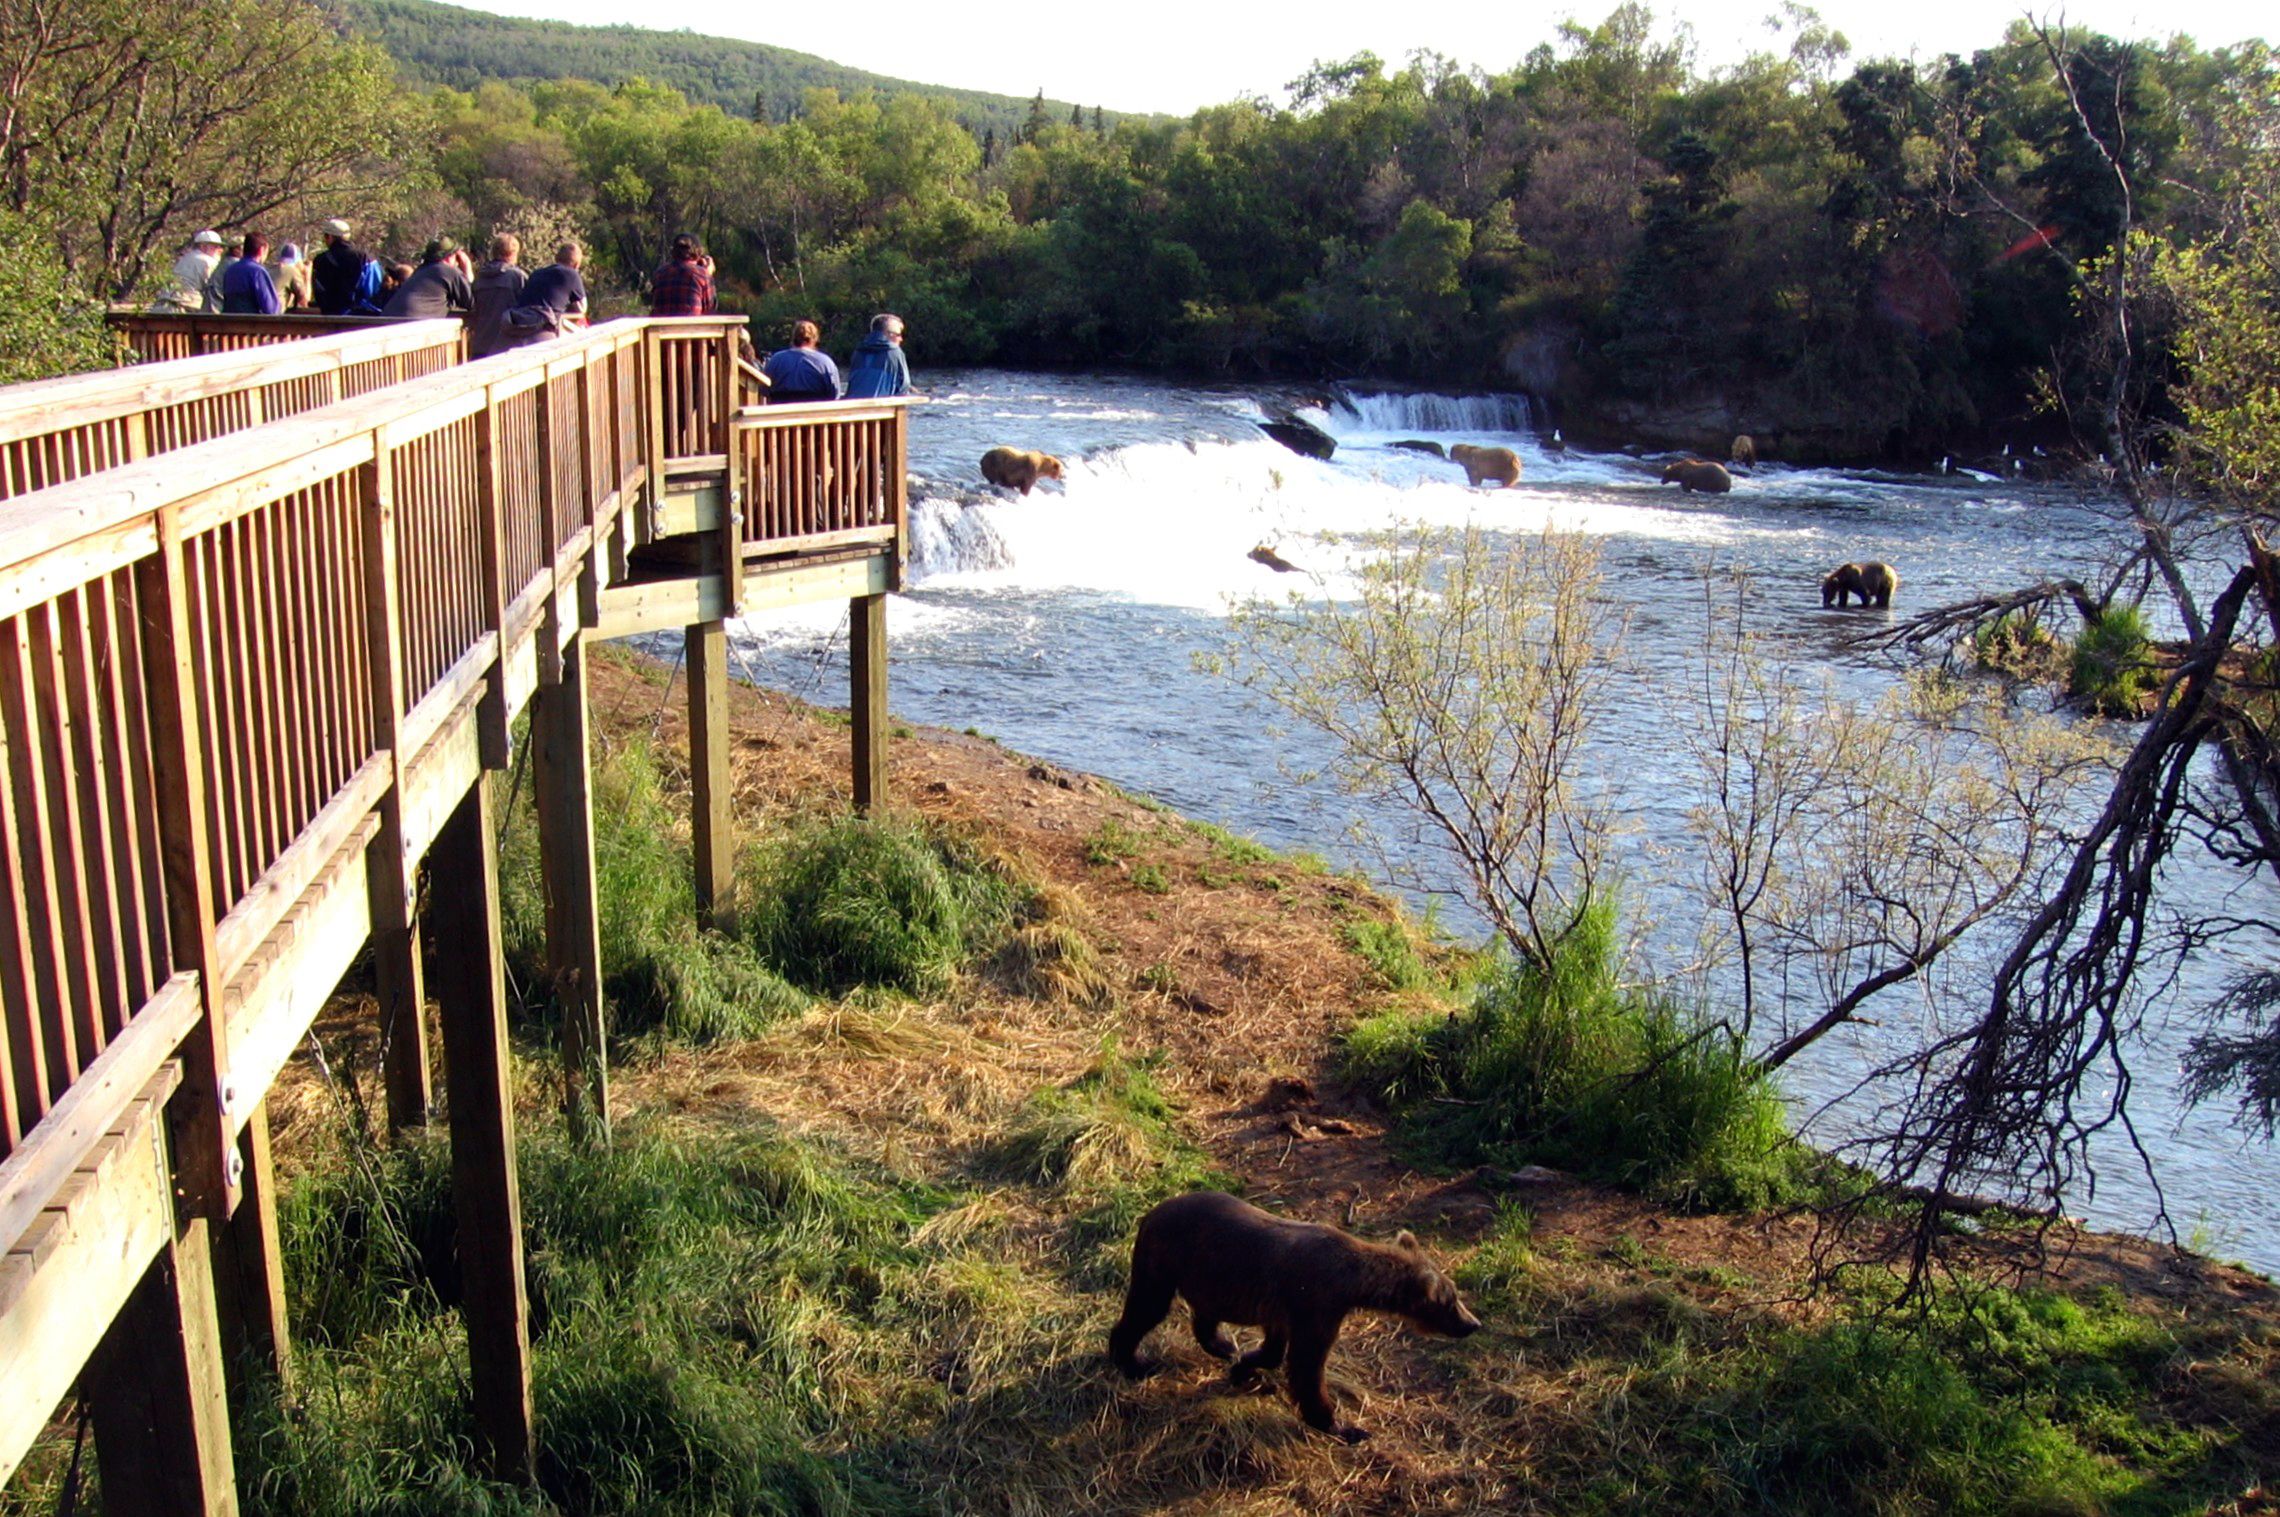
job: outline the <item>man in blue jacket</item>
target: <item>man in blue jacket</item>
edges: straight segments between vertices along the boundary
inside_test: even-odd
[[[902,349],[905,328],[901,316],[883,312],[872,319],[869,333],[852,355],[847,371],[846,399],[907,395],[911,389],[909,366]]]

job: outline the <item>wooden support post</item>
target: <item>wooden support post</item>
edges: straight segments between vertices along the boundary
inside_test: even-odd
[[[562,1051],[566,1081],[565,1107],[574,1135],[606,1141],[608,1130],[607,1037],[601,978],[596,868],[590,778],[590,749],[583,638],[562,650],[559,682],[536,691],[532,711],[533,778],[546,909],[548,968],[562,1016]]]
[[[215,1230],[214,1274],[225,1355],[233,1368],[251,1367],[283,1384],[290,1377],[289,1335],[266,1102],[253,1108],[237,1142],[244,1175],[242,1199],[231,1221]]]
[[[436,882],[431,911],[445,1055],[458,1258],[469,1347],[476,1428],[487,1462],[497,1477],[529,1483],[535,1476],[536,1460],[513,1111],[491,777],[486,770],[462,799],[436,840],[431,854]]]
[[[728,901],[733,888],[734,844],[728,750],[726,642],[724,622],[712,621],[686,628],[684,638],[689,710],[690,760],[696,903],[701,926],[726,929],[731,923]]]
[[[104,1336],[86,1375],[105,1510],[165,1517],[223,1517],[238,1510],[224,1386],[222,1341],[216,1314],[208,1221],[192,1216],[160,1252]]]
[[[393,780],[379,807],[381,826],[367,852],[372,938],[389,1121],[392,1129],[426,1124],[432,1107],[431,1062],[427,1031],[421,948],[413,899],[412,868],[405,855],[403,824],[404,774],[410,756],[402,752],[404,709],[401,601],[392,466],[389,453],[382,449],[360,473],[366,620],[371,659],[370,698],[377,742],[390,754]]]
[[[850,602],[850,701],[854,805],[859,811],[870,812],[884,803],[886,791],[885,744],[887,721],[887,648],[884,595],[854,597]]]

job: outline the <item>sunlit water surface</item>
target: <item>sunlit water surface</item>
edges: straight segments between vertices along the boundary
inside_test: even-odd
[[[1610,716],[1595,735],[1596,776],[1646,837],[1677,837],[1693,794],[1680,734],[1707,631],[1705,573],[1745,575],[1751,624],[1781,633],[1783,657],[1826,671],[1845,694],[1870,699],[1897,678],[1890,665],[1846,649],[1841,634],[1875,612],[1824,613],[1817,580],[1844,559],[1882,558],[1902,568],[1904,609],[2093,568],[2117,534],[2109,516],[2074,490],[1977,478],[1763,466],[1725,497],[1686,496],[1657,482],[1659,460],[1544,450],[1519,398],[1373,397],[1310,415],[1340,439],[1332,462],[1303,459],[1257,432],[1258,397],[1132,380],[977,371],[927,376],[929,402],[912,413],[912,588],[890,604],[892,707],[899,716],[955,728],[976,727],[1022,751],[1105,776],[1197,817],[1376,872],[1383,859],[1351,842],[1357,804],[1327,784],[1294,781],[1325,757],[1305,735],[1287,731],[1245,689],[1197,669],[1197,658],[1225,647],[1227,606],[1254,595],[1281,597],[1292,583],[1245,556],[1267,542],[1337,593],[1363,537],[1400,521],[1528,534],[1551,524],[1593,536],[1629,624]],[[2269,1271],[2280,1268],[2280,1154],[2227,1125],[2225,1110],[2185,1111],[2176,1096],[2177,1058],[2191,1025],[2149,1008],[2131,1104],[2180,1234]],[[1855,1130],[1865,1098],[1836,1099],[1921,1026],[1904,991],[1877,1005],[1880,1027],[1839,1030],[1784,1072],[1784,1089],[1813,1131],[1833,1138]],[[750,619],[734,629],[739,669],[760,683],[833,704],[846,699],[844,608],[817,608]],[[2118,1139],[2069,1204],[2102,1224],[2144,1231],[2157,1216],[2152,1187]],[[1683,961],[1699,916],[1670,870],[1641,856],[1626,867],[1639,909],[1655,923],[1642,951],[1663,965]],[[1524,457],[1524,483],[1509,492],[1472,492],[1454,465],[1387,445],[1400,437],[1511,446]],[[975,461],[1001,443],[1062,456],[1068,474],[1023,499],[982,485]],[[1376,817],[1391,859],[1410,882],[1447,886],[1449,871],[1427,844]],[[2177,890],[2211,900],[2238,882],[2195,857],[2171,865]],[[2175,999],[2180,1011],[2207,1000],[2233,965],[2213,958],[2190,966]],[[2233,911],[2274,913],[2276,893],[2260,887],[2228,899]],[[1447,904],[1442,921],[1476,931],[1462,908]]]

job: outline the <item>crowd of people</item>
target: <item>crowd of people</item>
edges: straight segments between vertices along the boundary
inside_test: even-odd
[[[336,218],[323,224],[324,248],[311,256],[290,241],[279,246],[273,267],[268,239],[259,231],[246,231],[233,249],[212,229],[199,230],[183,248],[152,310],[177,313],[465,318],[471,359],[539,342],[585,325],[589,308],[581,245],[567,240],[557,247],[553,263],[532,272],[521,267],[521,241],[510,233],[495,234],[480,265],[449,236],[429,241],[417,267],[372,255],[352,243],[350,223]],[[775,404],[904,395],[911,391],[909,364],[902,350],[906,324],[898,314],[880,313],[852,354],[845,372],[820,348],[821,330],[812,319],[795,322],[789,345],[769,356],[759,370]],[[714,262],[694,237],[683,233],[650,279],[649,302],[652,317],[689,317],[713,314],[718,304]]]

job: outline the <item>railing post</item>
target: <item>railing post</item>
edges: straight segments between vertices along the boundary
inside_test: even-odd
[[[593,357],[590,351],[581,357],[576,386],[582,448],[580,464],[588,547],[578,575],[579,621],[589,627],[600,619],[599,599],[602,583],[603,534],[600,507],[603,492],[595,466],[597,443],[594,415]]]
[[[360,472],[366,624],[372,683],[370,694],[375,741],[389,756],[393,779],[379,806],[380,827],[367,852],[368,887],[389,1123],[393,1129],[426,1124],[432,1103],[431,1068],[426,1019],[421,946],[413,897],[414,877],[406,852],[403,819],[405,774],[409,756],[403,752],[404,689],[401,603],[392,466],[388,448],[376,442],[374,459]]]
[[[229,1115],[227,1028],[218,978],[219,958],[215,943],[216,905],[209,847],[202,739],[195,699],[184,553],[177,511],[168,506],[157,515],[158,552],[137,564],[137,585],[142,614],[143,665],[149,690],[150,735],[166,905],[174,966],[198,974],[203,1016],[183,1048],[185,1079],[170,1108],[178,1178],[187,1208],[206,1217],[226,1220],[239,1202],[238,1165]]]
[[[449,1097],[456,1238],[477,1433],[488,1465],[499,1478],[531,1483],[536,1471],[530,1356],[515,1151],[512,1071],[506,1032],[507,1012],[490,772],[482,772],[433,844],[436,986],[442,1021]]]
[[[744,590],[743,555],[745,496],[745,473],[735,421],[735,398],[739,376],[737,340],[741,319],[725,327],[718,342],[717,382],[719,406],[718,447],[724,459],[723,498],[720,532],[720,552],[727,616],[734,617],[742,611]]]
[[[661,515],[666,482],[667,453],[664,408],[666,385],[663,373],[664,355],[661,331],[652,324],[643,333],[643,381],[639,392],[642,404],[636,409],[643,419],[646,462],[645,502],[647,507],[644,532],[646,538],[654,538]]]
[[[894,406],[891,433],[891,456],[884,463],[894,531],[894,540],[889,580],[889,589],[898,593],[905,589],[909,539],[907,473],[908,410],[906,406]]]
[[[483,767],[490,770],[505,770],[511,759],[506,693],[505,578],[506,574],[502,483],[503,461],[497,440],[498,401],[493,390],[486,387],[483,408],[475,414],[479,529],[484,626],[495,638],[493,661],[478,708],[477,727]]]
[[[886,791],[885,743],[887,723],[887,679],[886,598],[884,594],[855,597],[850,602],[850,701],[853,799],[857,811],[869,813],[884,803]]]
[[[688,699],[695,898],[700,925],[724,929],[730,925],[729,900],[733,887],[734,843],[728,751],[726,644],[724,624],[714,621],[686,628],[684,639]]]
[[[532,762],[545,908],[549,975],[561,1013],[566,1112],[574,1135],[607,1140],[609,1116],[606,1038],[591,792],[589,717],[582,638],[573,638],[561,652],[558,680],[534,693],[531,724]]]

